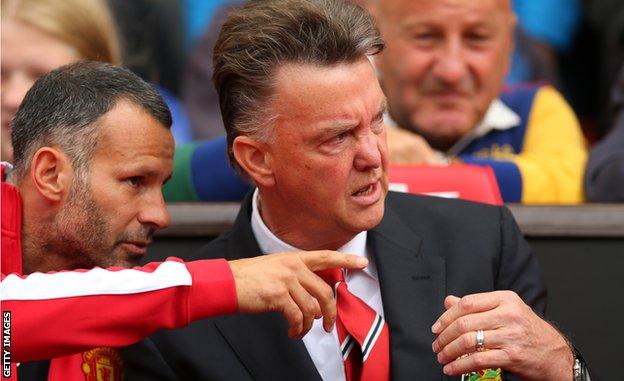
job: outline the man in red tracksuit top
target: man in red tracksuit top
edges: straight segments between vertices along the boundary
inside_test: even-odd
[[[323,316],[326,329],[330,329],[336,316],[331,288],[311,272],[332,267],[363,268],[367,262],[355,257],[327,251],[275,255],[239,261],[203,260],[185,263],[177,258],[130,269],[145,253],[153,232],[169,223],[160,188],[171,174],[173,154],[169,111],[153,89],[129,71],[103,63],[83,62],[62,67],[39,79],[26,96],[14,120],[12,134],[15,150],[15,169],[5,183],[8,167],[2,164],[2,281],[0,285],[3,321],[3,378],[16,378],[16,363],[53,358],[47,380],[121,379],[122,363],[114,348],[131,344],[159,329],[185,326],[191,321],[221,314],[280,311],[289,322],[291,336],[300,337],[309,330],[314,319]]]

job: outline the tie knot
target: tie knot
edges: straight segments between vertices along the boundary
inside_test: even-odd
[[[333,269],[329,269],[318,271],[317,274],[327,283],[333,288],[337,282],[344,282],[344,274],[341,268],[335,268]]]

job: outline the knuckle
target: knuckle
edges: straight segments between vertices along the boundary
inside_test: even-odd
[[[475,302],[474,298],[471,296],[466,296],[462,298],[461,298],[459,302],[458,303],[460,310],[466,312],[470,311],[474,308]]]
[[[524,313],[523,309],[513,308],[506,312],[506,318],[509,323],[515,326],[523,326],[525,321]]]
[[[295,322],[297,313],[298,310],[291,305],[284,305],[276,311],[281,311],[289,322],[292,326]]]
[[[514,319],[515,314],[513,308],[501,307],[499,311],[500,316],[503,321],[510,321],[513,319]]]
[[[506,300],[514,304],[523,303],[521,298],[519,297],[517,293],[511,290],[506,290],[504,291],[503,292],[503,296],[505,299]]]
[[[330,259],[332,252],[324,250],[319,253],[319,259],[323,261],[326,261]]]
[[[449,320],[450,319],[443,315],[439,319],[440,324],[445,327],[446,327],[450,324]]]
[[[520,363],[522,360],[521,352],[516,348],[514,347],[507,347],[503,351],[507,359],[510,363]]]
[[[273,299],[283,301],[289,294],[288,286],[287,288],[284,284],[279,284],[270,288],[268,291],[268,296]]]
[[[437,358],[440,363],[445,364],[447,363],[453,358],[449,348],[447,347],[445,347],[437,356]]]
[[[512,327],[514,328],[509,329],[507,334],[510,340],[510,342],[517,342],[522,339],[526,337],[525,333],[523,329],[516,327]]]
[[[528,305],[526,303],[522,302],[521,308],[522,312],[523,312],[530,315],[535,315],[535,313],[532,308]]]
[[[465,334],[461,336],[460,341],[460,345],[461,345],[463,349],[472,349],[476,346],[475,338],[468,334]]]
[[[280,274],[280,280],[281,280],[283,284],[291,284],[295,282],[297,278],[297,277],[294,272],[290,269],[288,270],[290,271],[285,271]]]
[[[316,304],[312,298],[308,298],[302,307],[303,311],[306,316],[313,315],[315,315],[316,311]]]
[[[324,308],[331,309],[336,309],[337,305],[336,301],[333,297],[333,293],[330,291],[327,295],[323,290],[322,294],[324,295],[319,296],[317,300],[320,306]]]
[[[448,367],[449,372],[454,373],[459,369],[459,366],[457,365],[453,362],[450,363],[445,365]]]
[[[304,316],[300,309],[293,308],[293,312],[291,314],[291,321],[293,324],[298,326],[303,324]]]
[[[274,305],[276,300],[279,299],[277,289],[276,287],[264,287],[259,291],[259,295],[260,299],[265,301],[272,305]]]
[[[297,257],[298,258],[290,257],[290,256],[285,258],[284,263],[285,266],[292,271],[296,269],[300,263],[301,262],[299,258]]]
[[[319,298],[323,301],[327,303],[331,303],[333,300],[334,295],[333,292],[332,288],[327,285],[324,285],[319,294]]]
[[[469,331],[471,326],[471,322],[470,318],[464,316],[459,318],[458,318],[456,322],[458,331],[462,333],[468,332]]]

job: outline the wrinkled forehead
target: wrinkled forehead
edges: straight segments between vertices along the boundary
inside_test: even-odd
[[[276,113],[273,125],[277,127],[274,131],[276,137],[285,137],[290,138],[296,135],[298,140],[314,140],[320,135],[368,124],[384,109],[384,97],[373,68],[368,59],[364,58],[353,63],[345,63],[321,67],[313,65],[294,65],[282,67],[277,76],[275,93],[268,107]]]
[[[354,108],[363,107],[372,104],[376,107],[381,102],[383,95],[372,65],[366,56],[354,62],[320,66],[312,64],[289,64],[281,66],[276,76],[273,104],[282,116],[301,117],[306,118],[322,116],[329,114],[341,114],[339,105],[348,105]]]

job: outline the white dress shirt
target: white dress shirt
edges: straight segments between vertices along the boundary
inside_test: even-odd
[[[325,332],[321,319],[316,319],[312,328],[303,339],[304,344],[323,380],[340,381],[346,380],[339,342],[335,326],[331,333]],[[367,232],[364,231],[355,236],[352,240],[337,250],[337,251],[366,257],[369,261],[369,266],[362,271],[347,271],[346,280],[350,292],[357,296],[365,302],[380,315],[384,316],[377,271],[370,248],[366,246]],[[289,251],[302,251],[284,242],[272,233],[263,221],[258,208],[258,192],[256,188],[252,200],[252,211],[251,224],[252,230],[262,252],[266,254]]]

